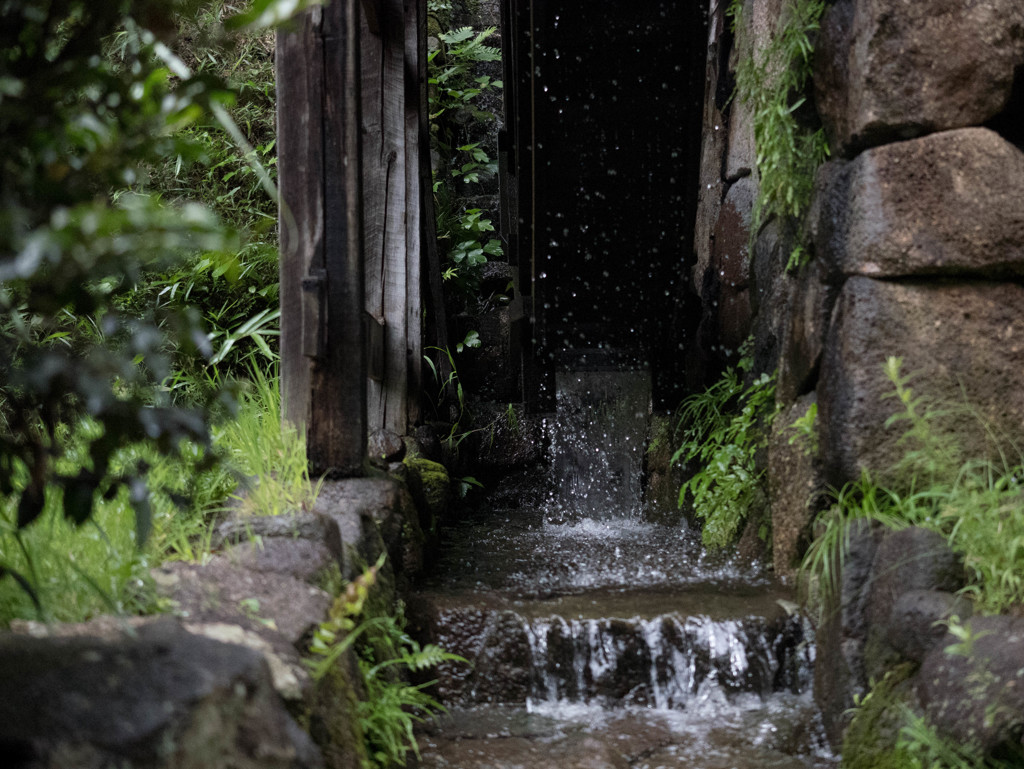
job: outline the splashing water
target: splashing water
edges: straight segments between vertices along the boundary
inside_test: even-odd
[[[579,368],[556,373],[556,418],[552,424],[551,461],[555,489],[550,506],[550,521],[559,523],[579,521],[585,519],[638,518],[642,511],[642,466],[644,445],[651,411],[651,376],[647,370],[589,370]]]

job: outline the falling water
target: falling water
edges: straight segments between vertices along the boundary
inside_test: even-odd
[[[471,665],[447,663],[438,669],[438,696],[453,712],[437,733],[423,740],[424,767],[468,769],[563,766],[562,755],[584,753],[567,766],[706,767],[818,769],[832,765],[809,695],[813,654],[810,628],[794,611],[791,592],[771,581],[758,566],[704,550],[697,531],[645,521],[643,510],[643,458],[651,410],[650,372],[612,351],[574,351],[555,379],[557,412],[549,418],[548,479],[534,469],[522,480],[509,479],[492,493],[492,506],[446,534],[437,581],[413,601],[430,640],[471,661]],[[606,751],[632,757],[627,764],[600,763]],[[635,749],[621,743],[625,729]]]
[[[613,370],[582,367],[556,373],[556,418],[553,422],[551,466],[557,488],[551,511],[559,520],[608,519],[640,516],[642,496],[641,476],[644,444],[651,411],[651,377],[647,370]]]

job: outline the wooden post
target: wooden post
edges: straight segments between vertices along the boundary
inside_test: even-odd
[[[370,430],[386,429],[402,435],[407,431],[410,327],[407,307],[410,300],[418,300],[418,290],[410,291],[407,228],[408,224],[405,73],[406,59],[405,12],[403,0],[380,0],[376,3],[379,34],[373,34],[366,19],[362,19],[362,82],[363,178],[366,269],[365,306],[373,336],[380,338],[380,348],[371,343],[371,363],[368,384],[368,418]]]
[[[336,476],[361,475],[366,453],[366,355],[363,311],[363,272],[360,139],[360,60],[358,0],[334,0],[323,7],[314,7],[301,16],[295,29],[277,34],[278,133],[281,249],[281,366],[284,419],[305,428],[311,472]]]
[[[405,76],[404,103],[406,170],[405,190],[406,206],[406,245],[407,287],[406,292],[407,424],[415,424],[420,421],[420,394],[422,390],[423,322],[422,294],[423,236],[422,219],[424,212],[421,178],[421,157],[425,152],[429,157],[428,136],[421,134],[421,115],[428,107],[426,100],[426,13],[425,0],[404,0],[405,34]]]

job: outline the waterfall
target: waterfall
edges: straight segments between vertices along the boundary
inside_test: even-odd
[[[576,367],[556,373],[556,417],[552,424],[551,461],[555,491],[551,506],[551,519],[561,521],[637,517],[641,514],[643,452],[651,410],[651,377],[649,371],[635,368],[607,369],[609,355],[578,357]]]

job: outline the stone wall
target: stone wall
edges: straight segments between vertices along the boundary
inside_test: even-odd
[[[758,190],[750,113],[739,99],[728,100],[738,57],[755,55],[776,31],[784,4],[776,0],[746,0],[744,35],[731,35],[720,3],[711,2],[701,192],[693,286],[704,307],[695,364],[724,365],[743,338],[754,335],[756,372],[777,370],[781,412],[768,455],[775,569],[790,576],[808,542],[822,490],[858,480],[865,469],[883,480],[904,450],[896,442],[900,432],[885,425],[898,405],[881,397],[892,388],[882,370],[888,356],[900,356],[918,394],[944,400],[968,399],[988,418],[1019,438],[1024,437],[1024,388],[1019,385],[1024,353],[1024,98],[1024,6],[1017,0],[960,1],[838,0],[827,5],[816,43],[813,84],[807,95],[827,133],[832,157],[817,173],[813,202],[804,223],[770,220],[751,238],[751,209]],[[887,573],[897,557],[871,531],[857,557],[848,561],[841,597],[822,630],[819,686],[831,735],[839,737],[852,693],[863,690],[869,675],[885,672],[871,657],[885,647],[889,664],[905,660],[939,669],[951,662],[925,662],[920,648],[911,654],[888,636],[893,601],[928,603],[931,620],[942,617],[952,585],[891,582],[890,602],[867,620],[854,608],[869,600],[877,575]],[[804,414],[817,402],[819,453],[813,460],[791,446],[779,429]],[[787,255],[799,243],[812,257],[802,268],[786,272]],[[913,594],[914,590],[940,591],[940,597]]]
[[[313,510],[278,516],[233,516],[216,527],[211,545],[212,555],[201,563],[170,562],[153,571],[167,614],[155,617],[101,618],[77,626],[16,622],[12,633],[0,634],[0,752],[4,765],[25,769],[173,768],[178,769],[362,769],[366,756],[355,708],[361,683],[350,651],[325,676],[314,679],[304,662],[315,627],[330,617],[343,587],[386,552],[388,557],[376,577],[373,600],[387,612],[424,563],[423,527],[444,504],[448,481],[442,467],[417,455],[391,469],[411,482],[382,477],[325,482]],[[418,490],[422,504],[416,505],[408,487]]]

